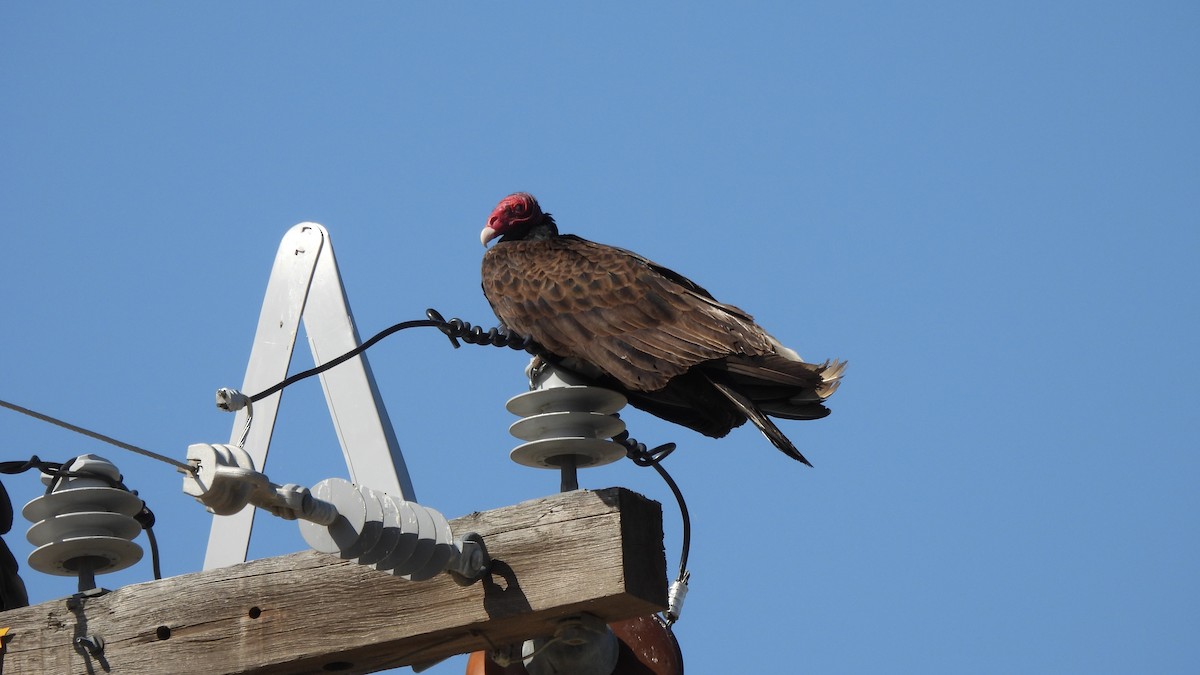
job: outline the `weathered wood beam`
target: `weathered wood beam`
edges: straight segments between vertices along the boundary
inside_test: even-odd
[[[481,533],[495,563],[490,577],[469,587],[459,587],[446,574],[425,582],[411,582],[327,555],[309,551],[135,585],[77,603],[60,600],[0,613],[0,627],[11,627],[0,662],[0,673],[30,675],[107,672],[114,675],[215,674],[369,673],[553,633],[556,619],[585,611],[610,621],[661,611],[667,602],[661,507],[657,503],[622,488],[564,493],[453,520],[454,533]],[[104,639],[103,653],[92,656],[74,639],[92,634]]]

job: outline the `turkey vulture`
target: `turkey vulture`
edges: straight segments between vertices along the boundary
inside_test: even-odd
[[[534,340],[544,349],[544,357],[601,385],[625,394],[632,406],[717,439],[749,419],[786,455],[812,466],[767,416],[789,419],[818,419],[830,413],[822,402],[837,389],[846,362],[807,363],[764,331],[742,309],[719,302],[696,283],[632,252],[559,233],[554,219],[528,193],[515,193],[500,201],[480,235],[483,245],[500,238],[482,257],[482,290],[505,328]]]

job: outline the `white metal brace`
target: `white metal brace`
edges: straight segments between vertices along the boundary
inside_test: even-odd
[[[353,322],[327,230],[317,223],[300,223],[283,236],[270,276],[241,392],[252,395],[286,378],[301,317],[316,365],[321,365],[359,346],[360,340]],[[372,488],[409,501],[417,501],[404,460],[365,354],[361,354],[319,375],[332,420],[353,482],[361,485],[364,477]],[[247,508],[231,516],[214,516],[204,564],[206,570],[245,562],[255,509]],[[282,391],[253,403],[253,421],[243,446],[261,472],[264,468]],[[247,410],[243,408],[235,418],[230,444],[238,444],[245,429]]]

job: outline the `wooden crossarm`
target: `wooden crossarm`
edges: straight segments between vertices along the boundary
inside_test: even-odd
[[[307,551],[129,586],[79,603],[64,599],[0,613],[0,627],[10,627],[0,665],[4,674],[41,675],[108,672],[113,675],[222,674],[368,673],[551,634],[558,618],[585,611],[611,621],[662,611],[666,603],[666,573],[660,505],[624,488],[564,493],[459,518],[450,523],[457,534],[475,531],[482,535],[495,564],[490,577],[469,587],[459,587],[445,574],[425,582],[411,582],[328,555]],[[75,638],[99,635],[104,641],[103,653],[91,656]]]

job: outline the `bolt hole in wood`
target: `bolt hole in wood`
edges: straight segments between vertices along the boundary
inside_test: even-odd
[[[171,629],[166,626],[159,626],[156,630],[156,635],[159,640],[168,640],[171,636]]]
[[[252,619],[256,619],[260,617],[261,613],[261,609],[256,606],[250,608],[248,612],[248,616]]]

